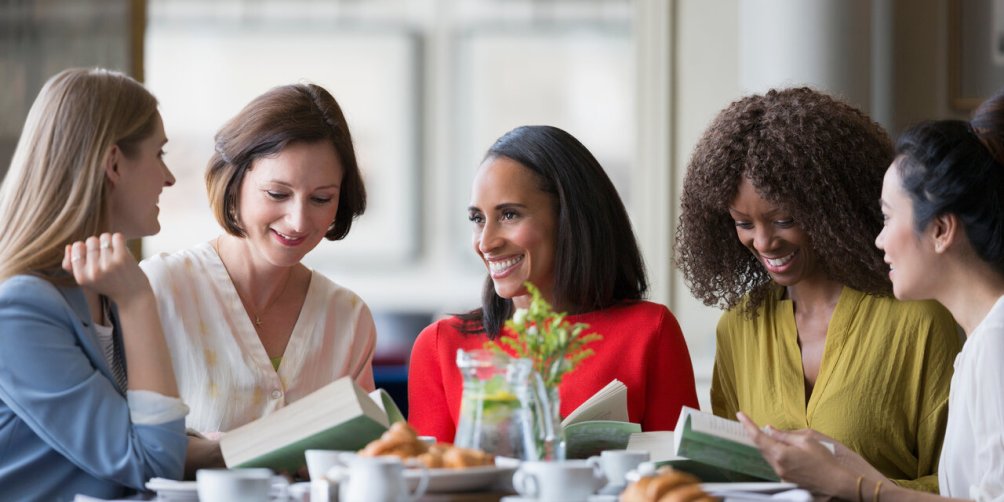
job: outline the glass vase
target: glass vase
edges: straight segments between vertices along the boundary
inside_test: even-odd
[[[536,408],[533,413],[535,433],[534,437],[538,440],[533,457],[525,460],[561,461],[566,459],[566,445],[564,432],[561,423],[562,419],[560,415],[560,393],[558,387],[546,387],[541,383],[540,399],[536,403]]]

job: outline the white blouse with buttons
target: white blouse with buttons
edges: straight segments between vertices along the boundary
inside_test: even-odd
[[[371,364],[376,340],[374,323],[368,306],[354,293],[313,270],[305,301],[277,371],[273,367],[222,263],[209,242],[187,250],[151,257],[141,264],[155,292],[182,399],[191,409],[186,422],[188,427],[211,436],[228,431],[274,411],[345,375],[351,375],[362,388],[371,391],[374,387]]]

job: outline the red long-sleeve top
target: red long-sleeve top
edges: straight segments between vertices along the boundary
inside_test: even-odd
[[[586,323],[591,326],[585,333],[597,332],[604,338],[588,346],[596,352],[564,377],[560,389],[560,414],[564,417],[616,377],[628,388],[628,411],[630,420],[641,424],[643,431],[673,430],[682,405],[698,408],[693,370],[688,350],[677,320],[665,306],[645,301],[621,304],[607,309],[567,317],[570,323]],[[463,379],[455,364],[457,349],[471,350],[482,348],[488,338],[483,334],[465,335],[458,331],[461,322],[455,316],[436,322],[424,329],[417,338],[411,354],[408,383],[409,407],[408,421],[422,435],[434,436],[440,441],[453,442],[460,408]]]

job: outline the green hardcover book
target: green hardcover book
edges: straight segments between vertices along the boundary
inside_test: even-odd
[[[219,442],[227,467],[266,467],[278,470],[294,471],[305,464],[304,451],[308,449],[357,450],[379,437],[389,426],[387,415],[350,377],[344,377],[275,412],[226,433]]]
[[[593,420],[572,424],[564,428],[566,443],[566,457],[570,459],[584,459],[594,455],[599,455],[603,450],[618,449],[625,449],[632,434],[641,432],[640,424],[628,422],[604,420]]]
[[[383,389],[376,389],[368,395],[386,415],[388,422],[388,427],[393,424],[400,421],[406,421],[399,407],[387,391]]]
[[[703,482],[736,482],[763,481],[758,477],[751,476],[675,455],[674,431],[633,432],[625,449],[633,451],[643,451],[649,453],[650,459],[656,466],[668,465],[675,469],[692,474]]]
[[[562,422],[566,443],[566,457],[572,459],[587,458],[608,449],[624,449],[633,433],[642,432],[639,424],[629,422],[627,407],[627,388],[620,380],[614,379],[575,409]]]
[[[741,423],[683,406],[674,434],[674,452],[676,456],[749,477],[772,481],[779,481],[778,477],[743,429]]]

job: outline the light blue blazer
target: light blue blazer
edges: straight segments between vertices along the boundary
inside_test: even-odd
[[[0,497],[4,500],[72,500],[75,494],[85,494],[101,498],[118,498],[134,489],[142,489],[145,482],[152,477],[181,478],[187,441],[183,419],[155,425],[132,424],[124,389],[118,388],[102,354],[82,289],[76,287],[62,288],[38,277],[19,275],[0,283]],[[122,341],[117,318],[113,310],[114,336]]]

